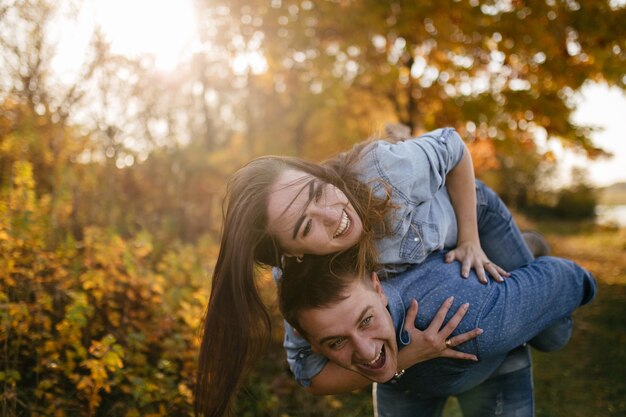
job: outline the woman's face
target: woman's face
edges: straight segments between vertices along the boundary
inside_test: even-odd
[[[355,245],[363,233],[363,225],[354,208],[343,192],[334,186],[323,182],[310,174],[295,170],[286,170],[278,177],[271,190],[268,203],[268,229],[278,240],[286,255],[299,256],[306,254],[324,255],[337,252]]]

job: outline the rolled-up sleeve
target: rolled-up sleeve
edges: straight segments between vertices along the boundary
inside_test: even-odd
[[[286,322],[284,322],[285,328],[285,335],[283,345],[287,355],[287,360],[290,368],[298,384],[304,387],[309,387],[311,384],[311,379],[317,375],[321,371],[328,361],[326,358],[312,351],[311,347],[307,341],[295,333],[293,328]]]
[[[365,158],[364,164],[372,164],[375,168],[375,174],[370,170],[363,171],[374,174],[370,180],[381,178],[406,200],[414,202],[428,201],[440,189],[444,186],[447,174],[459,163],[465,150],[465,146],[461,138],[453,128],[443,128],[428,133],[419,137],[394,143],[382,141],[375,142]]]
[[[325,357],[313,352],[309,343],[303,338],[297,334],[291,325],[284,321],[284,335],[283,346],[286,352],[288,364],[298,384],[304,387],[309,387],[311,384],[311,379],[317,375],[321,371],[328,361]],[[282,269],[273,266],[272,271],[272,276],[275,283],[278,283],[282,276]]]

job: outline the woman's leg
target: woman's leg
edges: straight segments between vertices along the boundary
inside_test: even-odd
[[[526,243],[509,210],[496,193],[483,183],[477,180],[476,185],[478,225],[481,245],[489,259],[501,267],[508,271],[521,267],[532,260],[533,256]],[[570,317],[566,317],[540,333],[529,341],[530,345],[538,350],[546,352],[554,351],[562,348],[569,342],[572,332],[572,322]]]
[[[521,233],[508,209],[496,193],[479,180],[476,180],[477,214],[480,242],[483,249],[491,261],[508,271],[516,269],[528,263],[533,260],[533,256],[525,242]]]

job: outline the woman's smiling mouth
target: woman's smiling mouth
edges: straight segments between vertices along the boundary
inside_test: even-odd
[[[350,219],[344,208],[342,212],[340,223],[333,236],[334,239],[343,235],[349,230],[351,223]]]

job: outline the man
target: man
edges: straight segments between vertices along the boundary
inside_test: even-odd
[[[279,284],[279,303],[284,317],[311,345],[314,352],[341,366],[378,383],[375,395],[376,406],[379,416],[439,416],[449,395],[457,396],[465,416],[533,416],[533,407],[531,370],[527,347],[518,348],[545,328],[569,315],[578,307],[591,301],[597,289],[592,275],[571,261],[549,257],[542,257],[517,270],[503,283],[480,284],[477,279],[458,280],[459,264],[446,264],[442,254],[434,254],[422,265],[383,282],[375,273],[356,274],[355,254],[348,252],[336,257],[305,257],[304,261],[289,263]],[[423,330],[433,318],[439,307],[449,296],[455,296],[454,305],[469,303],[470,308],[450,338],[478,327],[485,331],[482,335],[459,346],[458,350],[478,356],[478,362],[440,358],[420,363],[406,370],[397,370],[397,351],[409,343],[404,327],[405,312],[415,298],[420,304],[415,326]]]

